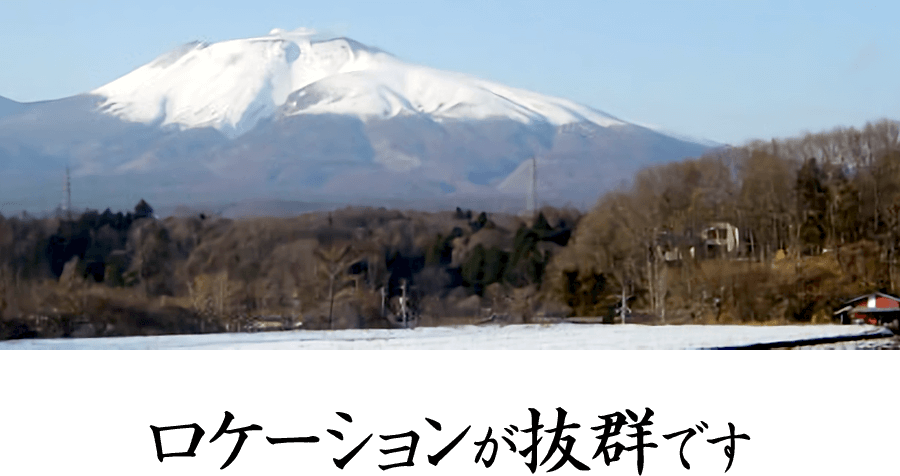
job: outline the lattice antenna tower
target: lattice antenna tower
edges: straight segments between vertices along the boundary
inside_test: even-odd
[[[532,157],[531,162],[531,176],[526,187],[526,209],[529,215],[534,216],[537,210],[536,203],[537,205],[537,199],[536,195],[537,191],[536,166],[536,157]]]
[[[63,210],[67,215],[71,215],[71,190],[70,173],[70,169],[68,165],[66,168],[66,174],[64,182],[64,191],[65,201],[63,205]]]

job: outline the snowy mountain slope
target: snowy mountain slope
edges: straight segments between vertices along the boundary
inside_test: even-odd
[[[313,42],[305,32],[294,33],[275,30],[265,37],[227,41],[213,44],[193,43],[179,48],[92,92],[104,98],[101,110],[130,121],[179,126],[183,128],[213,127],[234,138],[251,129],[261,119],[271,117],[278,111],[281,115],[308,114],[342,114],[363,118],[387,118],[405,115],[426,115],[436,120],[505,118],[524,123],[545,122],[555,125],[584,122],[607,126],[624,123],[608,115],[570,101],[512,88],[460,74],[408,64],[386,53],[345,38]]]
[[[718,148],[727,145],[718,142],[677,132],[663,127],[652,124],[640,123],[635,123],[635,125],[645,128],[664,135],[670,137],[683,141],[698,144],[712,148]]]

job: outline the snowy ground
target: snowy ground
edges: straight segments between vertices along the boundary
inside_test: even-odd
[[[0,349],[280,349],[358,349],[362,350],[385,349],[480,349],[527,350],[550,349],[570,350],[591,349],[697,349],[747,346],[752,344],[803,341],[813,339],[876,335],[891,336],[883,327],[869,326],[814,325],[800,326],[690,326],[597,325],[562,323],[549,325],[473,326],[381,330],[297,331],[248,334],[244,333],[72,339],[37,339],[0,342]]]

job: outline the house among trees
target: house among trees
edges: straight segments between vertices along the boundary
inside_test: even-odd
[[[834,317],[840,320],[842,324],[848,324],[854,322],[862,322],[873,325],[884,324],[888,324],[894,321],[900,321],[900,297],[890,295],[878,292],[857,297],[845,302],[841,308],[834,312]]]
[[[702,230],[701,234],[708,256],[719,256],[730,255],[739,251],[739,231],[737,227],[727,222],[716,222]]]
[[[656,256],[668,263],[677,264],[689,256],[691,259],[696,258],[696,251],[700,244],[696,239],[690,236],[686,236],[673,233],[668,230],[658,234],[656,239],[655,250]]]
[[[677,234],[667,230],[657,234],[655,242],[655,253],[658,258],[666,262],[676,264],[689,257],[693,259],[709,259],[733,257],[746,250],[747,244],[740,241],[738,228],[729,222],[711,222],[708,226],[701,229],[698,238],[689,230],[684,234]]]

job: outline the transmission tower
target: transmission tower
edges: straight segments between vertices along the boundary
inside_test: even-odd
[[[64,191],[65,201],[63,205],[63,211],[69,216],[71,216],[71,192],[70,173],[70,169],[68,165],[66,168],[66,174],[64,182]]]
[[[537,188],[536,169],[536,157],[532,157],[531,162],[531,176],[526,186],[526,209],[529,215],[535,215],[537,208],[536,206],[537,202],[536,192]]]

